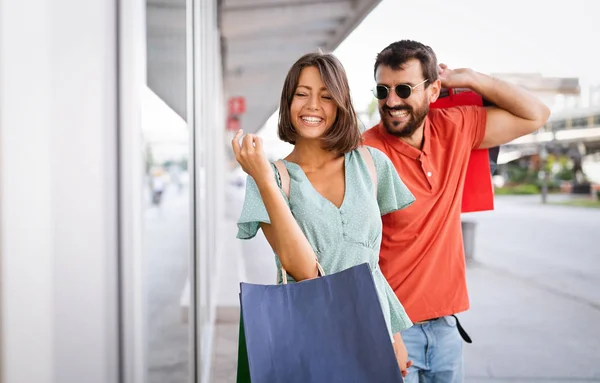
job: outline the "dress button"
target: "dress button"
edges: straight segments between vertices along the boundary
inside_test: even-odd
[[[427,172],[427,176],[430,177],[432,176],[432,173],[431,172]]]

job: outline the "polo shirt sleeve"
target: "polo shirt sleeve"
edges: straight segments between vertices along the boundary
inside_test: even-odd
[[[478,148],[481,144],[484,138],[486,130],[487,112],[486,107],[476,106],[460,106],[450,109],[456,114],[452,117],[462,128],[462,133],[468,137],[471,144],[471,148],[474,149]]]
[[[391,161],[383,152],[375,148],[368,147],[372,157],[376,169],[378,185],[377,188],[377,200],[380,210],[382,216],[387,214],[407,207],[415,201],[415,197],[402,181]]]

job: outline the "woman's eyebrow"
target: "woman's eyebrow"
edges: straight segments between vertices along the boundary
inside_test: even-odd
[[[312,90],[312,87],[305,85],[298,85],[297,89],[298,88],[305,88],[309,90]],[[327,91],[327,88],[323,86],[320,90],[324,90]]]

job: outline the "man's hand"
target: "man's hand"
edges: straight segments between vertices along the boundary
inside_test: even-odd
[[[412,361],[408,360],[408,353],[404,343],[400,334],[401,333],[397,333],[393,335],[394,341],[393,345],[396,356],[397,361],[403,377],[408,376],[408,368],[412,366]]]
[[[453,70],[448,68],[446,64],[441,63],[438,68],[438,72],[442,87],[449,88],[468,88],[472,81],[472,76],[473,72],[471,69],[463,68],[455,69]]]
[[[440,64],[438,70],[442,86],[448,88],[466,88],[471,89],[496,106],[487,108],[485,134],[479,148],[487,148],[502,145],[524,135],[535,132],[547,122],[550,112],[549,108],[535,96],[523,88],[472,70],[464,68],[451,70],[444,64]]]

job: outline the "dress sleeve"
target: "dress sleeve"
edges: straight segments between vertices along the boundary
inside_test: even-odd
[[[238,229],[237,238],[242,239],[251,239],[256,235],[261,223],[271,224],[270,219],[267,211],[265,207],[257,185],[253,178],[251,176],[247,176],[245,197],[241,214],[237,222]],[[289,207],[289,201],[281,189],[281,184],[279,174],[275,166],[271,164],[281,193]]]
[[[415,201],[415,197],[405,185],[401,179],[391,161],[383,152],[376,148],[368,147],[374,162],[376,170],[378,183],[377,190],[377,199],[380,210],[382,216],[409,206]]]
[[[385,283],[385,292],[389,305],[390,312],[391,330],[393,334],[404,331],[413,325],[404,308],[400,302],[392,289],[388,283]]]

